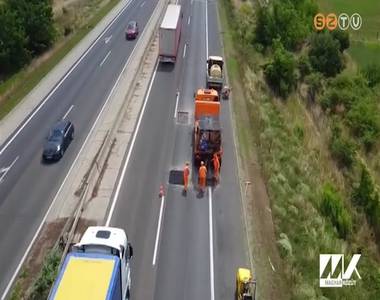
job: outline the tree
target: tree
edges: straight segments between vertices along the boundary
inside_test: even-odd
[[[311,45],[309,53],[309,58],[313,68],[318,71],[329,77],[332,77],[339,73],[343,68],[343,62],[340,51],[340,43],[332,37],[330,33],[325,31],[320,33],[314,33],[311,38]]]
[[[340,52],[344,53],[343,52],[343,51],[349,48],[350,44],[349,35],[347,31],[339,30],[335,30],[331,33],[333,37],[333,38],[339,42],[340,48]]]
[[[303,78],[311,73],[312,69],[310,62],[307,56],[303,55],[299,57],[298,62],[298,67],[301,77],[302,78]]]
[[[50,0],[8,0],[9,6],[17,15],[23,25],[28,41],[27,49],[34,55],[40,54],[41,53],[51,46],[54,40],[56,31],[54,25],[52,6]]]
[[[30,55],[26,48],[27,40],[22,25],[18,20],[16,14],[11,11],[6,5],[0,5],[0,69],[0,73],[5,74],[16,70],[27,63],[30,59]]]
[[[315,72],[317,73],[310,73],[312,74],[306,76],[305,79],[305,81],[308,85],[308,97],[310,101],[314,102],[315,100],[316,95],[318,94],[323,87],[323,76],[321,73]]]
[[[271,63],[266,66],[264,71],[268,82],[281,97],[286,98],[289,94],[294,88],[297,80],[295,73],[295,69],[296,65],[293,55],[285,49],[279,41],[276,40],[274,57]]]
[[[378,111],[377,105],[373,99],[369,98],[365,98],[355,102],[352,107],[347,116],[349,125],[356,136],[361,139],[367,150],[370,150],[373,145],[375,144],[380,133],[380,117]]]
[[[363,76],[367,79],[368,85],[368,86],[372,88],[373,87],[380,83],[380,64],[378,64],[374,63],[376,64],[371,64],[366,66],[362,71]]]

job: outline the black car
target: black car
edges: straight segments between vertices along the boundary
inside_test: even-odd
[[[71,122],[66,120],[62,120],[55,124],[51,130],[44,146],[43,152],[42,156],[44,160],[59,160],[63,155],[65,151],[69,145],[74,136],[74,127]]]
[[[130,21],[126,29],[126,38],[127,40],[131,39],[135,39],[137,36],[139,31],[138,29],[138,25],[136,21]]]

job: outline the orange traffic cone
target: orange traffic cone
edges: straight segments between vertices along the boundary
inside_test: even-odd
[[[162,184],[160,186],[159,196],[160,198],[164,196],[164,188]]]

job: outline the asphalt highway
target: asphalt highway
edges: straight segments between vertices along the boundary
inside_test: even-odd
[[[158,1],[156,0],[131,0],[121,14],[96,43],[88,53],[39,110],[31,120],[9,144],[10,139],[0,146],[0,280],[0,298],[3,299],[5,290],[41,221],[75,159],[125,63],[126,63],[137,41],[125,41],[125,30],[127,23],[131,20],[136,20],[139,24],[141,34]],[[75,137],[64,156],[59,162],[52,164],[42,164],[41,157],[43,144],[51,126],[64,117],[71,120],[75,126]]]
[[[244,233],[237,166],[232,129],[230,107],[228,101],[222,101],[221,121],[223,133],[223,162],[221,170],[221,183],[215,188],[210,187],[204,195],[200,196],[196,189],[196,170],[192,170],[192,184],[186,196],[182,195],[182,186],[168,180],[171,171],[182,170],[185,161],[191,161],[191,148],[193,113],[194,105],[193,94],[196,89],[205,86],[206,73],[206,60],[208,55],[221,55],[220,31],[217,18],[217,2],[204,0],[188,1],[182,0],[183,12],[182,34],[178,59],[174,67],[159,65],[146,96],[146,105],[135,142],[131,146],[132,155],[124,163],[126,167],[125,176],[119,179],[122,185],[119,194],[115,195],[116,205],[112,215],[110,225],[124,228],[134,247],[134,256],[132,266],[132,299],[156,299],[160,300],[197,299],[234,299],[236,269],[240,266],[248,266],[247,245]],[[160,185],[164,185],[165,193],[163,199],[158,197]],[[187,117],[180,113],[176,114],[176,106],[178,111],[188,113]]]

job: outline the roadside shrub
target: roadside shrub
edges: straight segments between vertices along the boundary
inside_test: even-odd
[[[322,73],[328,77],[333,77],[339,73],[340,73],[344,66],[340,51],[340,43],[332,37],[332,35],[328,32],[323,32],[319,33],[314,33],[311,37],[311,42],[309,54],[310,63],[315,70]]]
[[[368,86],[372,88],[373,87],[380,83],[380,64],[369,64],[371,65],[367,65],[361,72],[368,82]]]
[[[307,56],[303,55],[299,57],[298,62],[298,67],[300,74],[302,80],[303,78],[311,73],[312,69],[310,62]]]
[[[285,98],[291,93],[294,88],[296,84],[295,65],[295,61],[292,54],[284,49],[281,43],[277,42],[276,48],[272,62],[265,66],[264,72],[268,82],[271,86],[281,97]]]
[[[350,111],[347,116],[348,123],[354,135],[359,138],[364,145],[367,151],[371,149],[376,142],[380,132],[380,122],[379,111],[377,106],[375,102],[370,98],[366,98],[361,100],[354,103]]]
[[[333,135],[330,142],[330,150],[333,157],[333,158],[337,160],[339,166],[342,167],[351,168],[355,160],[355,154],[356,148],[354,143],[345,138],[340,135]]]
[[[339,30],[333,30],[331,33],[333,38],[339,42],[340,48],[339,48],[341,53],[342,52],[347,49],[349,48],[350,44],[349,35],[347,31]]]
[[[365,212],[370,223],[371,223],[378,235],[380,234],[380,203],[379,194],[376,190],[371,176],[366,168],[363,165],[359,184],[353,189],[352,198],[355,203],[363,208]]]
[[[331,184],[328,183],[323,186],[322,191],[322,200],[320,206],[321,213],[330,219],[331,223],[335,226],[340,237],[346,239],[350,233],[352,228],[352,221],[350,216],[345,209],[340,195],[333,187]]]
[[[323,76],[321,73],[315,72],[305,76],[305,83],[309,84],[308,85],[308,97],[310,101],[314,102],[316,97],[323,87]]]

